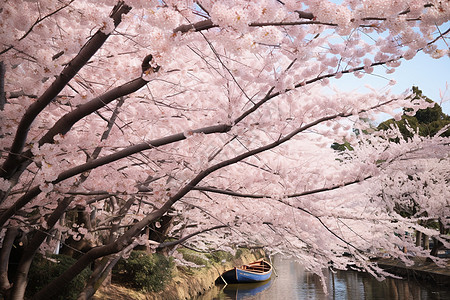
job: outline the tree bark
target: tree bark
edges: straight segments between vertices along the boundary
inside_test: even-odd
[[[430,253],[430,255],[438,257],[438,251],[444,247],[443,243],[440,241],[434,238],[433,237],[434,244],[432,249]],[[443,224],[440,220],[438,220],[439,224],[440,233],[443,234],[447,233],[446,232],[445,228]]]
[[[421,246],[422,238],[422,232],[416,230],[416,239],[415,244],[417,247]]]
[[[104,257],[102,260],[95,268],[83,291],[80,294],[76,300],[87,300],[91,298],[102,284],[114,266],[116,265],[120,258],[120,255],[115,256],[114,258]]]
[[[8,277],[8,270],[10,253],[13,246],[14,241],[16,237],[19,233],[19,228],[15,226],[13,227],[9,227],[6,231],[1,250],[0,251],[0,291],[3,293],[7,291],[11,286]]]
[[[4,87],[5,85],[5,77],[6,69],[3,61],[0,61],[0,111],[3,110],[6,103],[6,95]]]
[[[47,224],[48,228],[41,228],[41,230],[35,232],[33,237],[31,241],[27,246],[21,258],[17,269],[13,287],[11,295],[11,299],[15,300],[19,300],[24,298],[25,291],[27,283],[28,274],[32,261],[37,250],[42,243],[48,236],[47,232],[49,232],[64,213],[66,209],[71,202],[74,197],[65,197],[47,220]]]
[[[425,234],[422,235],[423,241],[423,247],[425,250],[429,250],[430,249],[429,246],[429,236]]]

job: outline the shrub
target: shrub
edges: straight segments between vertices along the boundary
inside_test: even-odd
[[[162,290],[167,282],[172,278],[173,261],[160,254],[149,254],[143,251],[133,251],[128,259],[121,259],[118,263],[113,272],[113,281],[120,282],[120,284],[142,291],[153,292],[157,292]]]
[[[30,298],[54,279],[58,277],[67,269],[77,261],[69,256],[61,255],[50,255],[45,257],[39,254],[37,254],[31,265],[28,278],[28,283],[25,297]],[[77,299],[78,294],[81,292],[92,272],[89,268],[86,268],[64,287],[64,291],[53,299],[58,300],[66,300]]]

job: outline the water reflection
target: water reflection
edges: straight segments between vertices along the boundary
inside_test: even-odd
[[[390,299],[394,300],[407,299],[416,299],[420,300],[431,299],[450,299],[450,286],[435,286],[427,284],[411,279],[409,281],[405,280],[388,279],[384,281],[379,282],[368,274],[350,271],[333,273],[329,271],[326,282],[328,290],[328,294],[324,293],[321,283],[318,277],[311,273],[306,271],[302,265],[280,257],[275,257],[274,263],[276,274],[274,273],[270,281],[257,284],[242,284],[217,287],[201,297],[196,298],[196,300],[228,300],[232,299],[253,300],[316,299],[320,300],[339,299],[366,299],[381,300]]]
[[[231,299],[241,300],[248,299],[252,296],[256,295],[268,288],[275,282],[271,280],[266,281],[258,283],[232,284],[228,285],[222,290],[225,295]]]

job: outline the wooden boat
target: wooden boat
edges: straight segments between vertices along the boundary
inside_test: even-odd
[[[269,263],[264,260],[260,260],[244,265],[229,270],[222,274],[222,279],[227,283],[240,283],[259,282],[268,280],[271,276],[272,271],[272,267]]]

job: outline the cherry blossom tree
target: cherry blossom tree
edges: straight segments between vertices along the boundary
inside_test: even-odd
[[[422,153],[418,156],[416,155],[396,162],[394,170],[386,174],[386,181],[382,184],[386,187],[382,193],[382,197],[390,202],[389,206],[403,216],[408,216],[417,219],[420,225],[439,228],[444,236],[448,230],[445,225],[449,214],[448,208],[448,187],[450,180],[448,166],[444,158]],[[396,127],[402,135],[394,139],[398,141],[411,139],[421,141],[421,136],[433,136],[438,133],[442,136],[450,136],[450,116],[443,113],[441,108],[437,103],[432,107],[417,111],[414,117],[404,113],[400,121],[388,120],[379,125],[377,129]],[[429,249],[429,240],[428,235],[416,230],[416,246],[421,246],[422,242],[425,249]],[[437,256],[438,249],[443,245],[440,240],[435,239],[431,254]],[[423,97],[428,102],[433,103],[431,99],[423,96],[421,91],[416,87],[412,87],[417,97]],[[428,182],[441,182],[437,185]]]
[[[53,251],[69,239],[90,245],[71,268],[35,295],[34,299],[48,299],[85,268],[96,262],[93,275],[81,297],[88,298],[95,292],[94,285],[117,259],[141,243],[154,248],[175,245],[157,237],[149,240],[148,227],[164,227],[164,232],[202,249],[214,247],[228,250],[237,245],[263,246],[271,253],[280,252],[293,255],[318,275],[331,261],[337,269],[354,263],[378,276],[385,274],[367,259],[380,248],[396,257],[408,259],[396,246],[415,244],[401,233],[418,226],[416,220],[401,217],[392,208],[391,200],[382,197],[387,176],[408,171],[397,163],[419,153],[433,153],[429,161],[448,160],[449,140],[438,135],[392,145],[386,136],[356,137],[351,127],[365,128],[364,120],[379,112],[388,112],[399,118],[395,108],[410,108],[412,113],[430,105],[420,99],[411,100],[410,93],[395,95],[388,91],[373,91],[366,94],[342,92],[329,82],[344,76],[369,76],[374,72],[392,73],[403,61],[411,59],[421,50],[436,59],[449,54],[445,41],[449,34],[450,3],[446,1],[343,1],[339,4],[329,1],[155,1],[142,0],[112,1],[47,0],[3,2],[1,7],[0,92],[1,143],[0,200],[3,243],[0,255],[0,285],[14,299],[23,299],[29,269],[35,253]],[[7,278],[8,259],[19,234],[28,238],[14,278]],[[335,140],[345,140],[359,146],[351,153],[337,154],[329,146]],[[431,204],[427,197],[418,197],[422,206],[435,205],[434,212],[449,205],[443,201]],[[447,180],[430,180],[428,189],[444,189]],[[428,230],[427,234],[441,238],[438,231]]]

